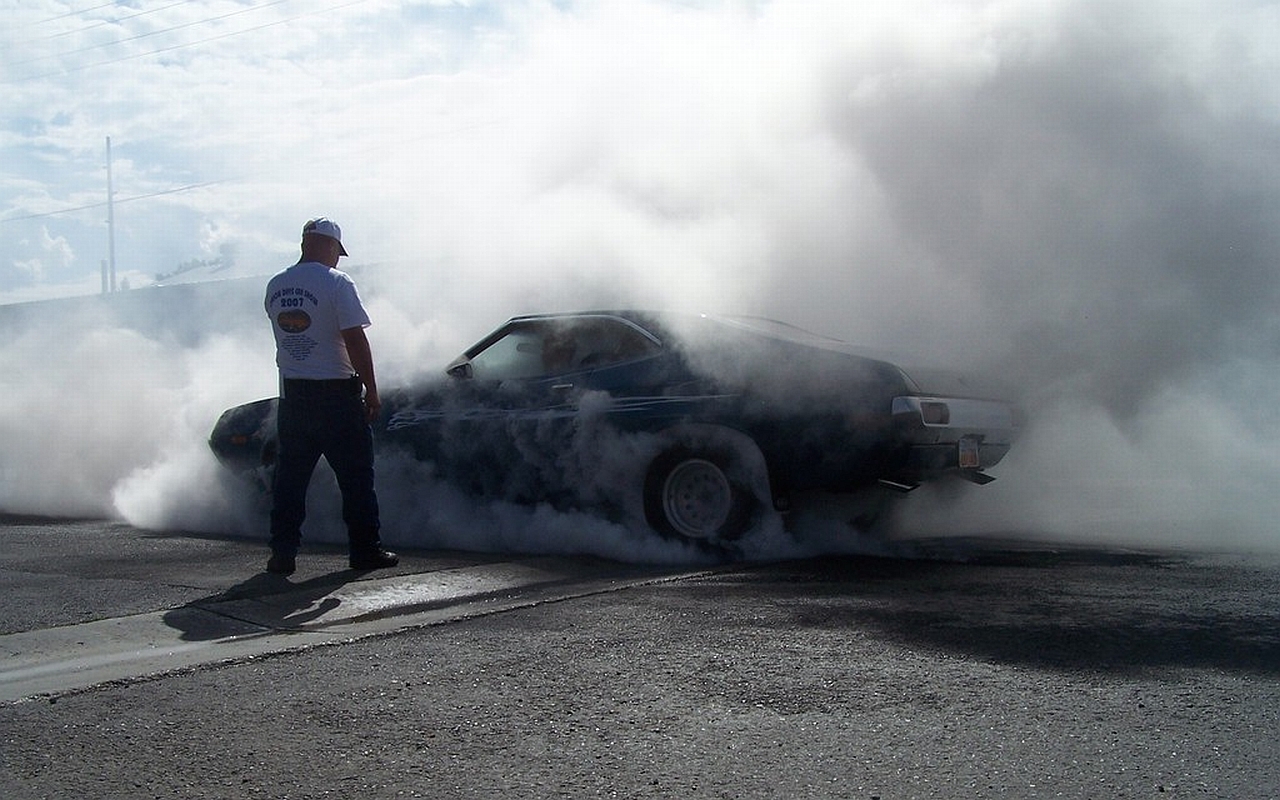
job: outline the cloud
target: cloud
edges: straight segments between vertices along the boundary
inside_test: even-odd
[[[27,286],[42,283],[46,274],[58,271],[74,260],[74,252],[69,242],[63,237],[53,238],[47,228],[42,227],[39,231],[37,242],[22,240],[13,242],[11,246],[13,255],[7,270],[0,271],[0,280],[7,280],[18,286]]]
[[[25,261],[14,261],[12,264],[16,272],[30,280],[38,281],[44,272],[44,267],[43,262],[37,259]]]

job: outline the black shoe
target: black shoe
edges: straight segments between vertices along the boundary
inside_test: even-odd
[[[382,549],[375,550],[351,555],[349,562],[351,568],[357,570],[369,570],[392,567],[398,564],[399,558],[396,553]]]
[[[281,575],[289,575],[295,572],[296,566],[295,557],[291,555],[274,554],[269,559],[266,566],[266,571],[270,573]]]

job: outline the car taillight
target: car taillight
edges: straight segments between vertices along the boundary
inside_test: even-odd
[[[922,401],[920,404],[920,410],[923,421],[926,425],[945,425],[950,423],[950,412],[946,403],[935,401]]]

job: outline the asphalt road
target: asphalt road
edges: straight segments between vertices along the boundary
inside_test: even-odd
[[[648,568],[583,559],[546,559],[458,553],[412,553],[390,574],[345,571],[339,552],[320,553],[289,581],[261,576],[260,543],[142,532],[118,524],[8,518],[0,522],[0,687],[0,797],[290,797],[679,797],[683,798],[1188,797],[1269,798],[1280,796],[1280,559],[1273,556],[1135,552],[969,540],[921,542],[907,558],[846,557],[716,568]]]

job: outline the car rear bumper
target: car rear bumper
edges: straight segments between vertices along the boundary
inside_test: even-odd
[[[981,470],[999,463],[1009,451],[1020,429],[1019,410],[1014,406],[1004,401],[936,396],[900,396],[893,399],[892,412],[897,440],[906,448],[907,454],[902,475],[919,478],[951,470]]]

